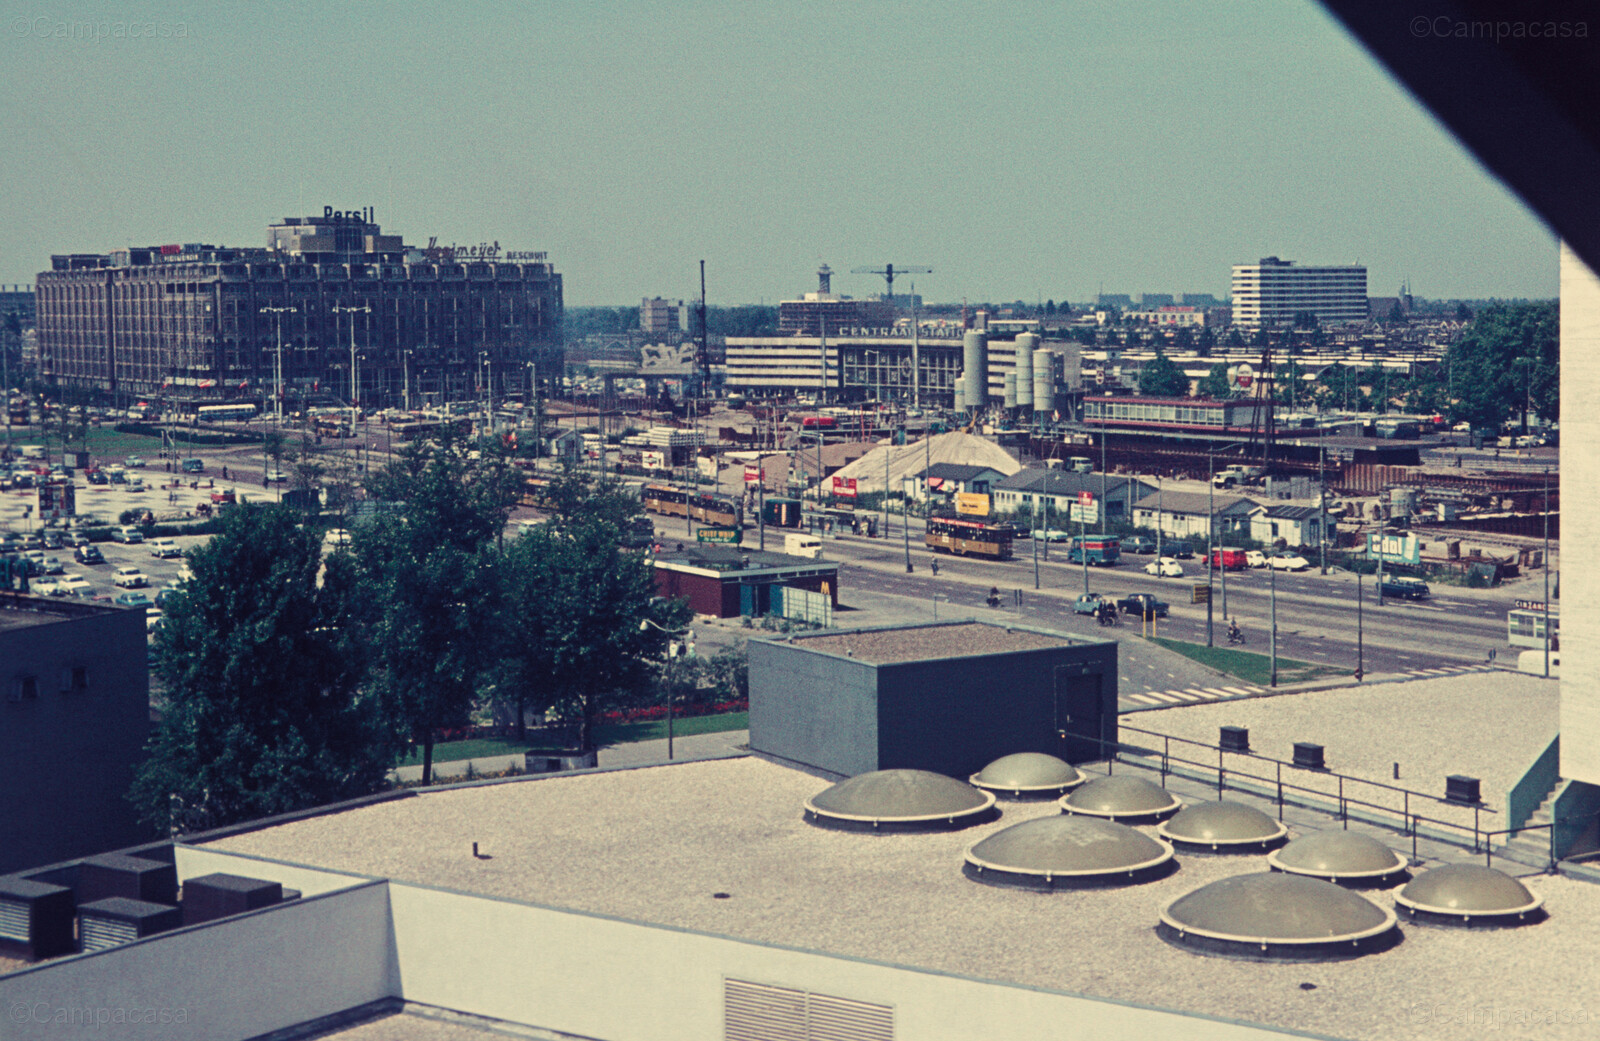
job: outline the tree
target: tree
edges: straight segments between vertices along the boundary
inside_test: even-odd
[[[1224,363],[1219,362],[1212,365],[1207,375],[1199,382],[1198,391],[1200,396],[1217,400],[1223,400],[1232,396],[1233,388],[1229,375],[1228,366]]]
[[[1231,327],[1227,339],[1227,343],[1230,348],[1241,348],[1245,346],[1245,341],[1238,327]]]
[[[1470,422],[1475,427],[1498,427],[1528,399],[1540,415],[1551,418],[1559,415],[1559,314],[1556,302],[1511,304],[1492,304],[1481,311],[1447,355],[1454,398],[1449,412],[1453,420]]]
[[[1216,345],[1217,339],[1214,329],[1208,325],[1202,326],[1197,338],[1196,345],[1197,352],[1202,355],[1209,355]]]
[[[157,638],[157,672],[167,686],[168,706],[129,795],[144,819],[172,832],[199,830],[366,794],[381,789],[394,752],[375,706],[360,693],[360,656],[343,637],[342,616],[349,599],[348,560],[330,565],[328,577],[319,587],[320,538],[300,527],[297,511],[277,505],[238,507],[225,514],[219,535],[188,555],[192,576],[167,603]]]
[[[1194,334],[1188,326],[1180,326],[1174,336],[1173,345],[1176,350],[1187,352],[1194,349]]]
[[[622,496],[608,488],[592,488],[585,498],[572,485],[555,521],[520,535],[506,550],[502,568],[503,610],[500,618],[501,660],[505,682],[520,706],[555,707],[577,724],[576,745],[584,751],[594,748],[594,728],[605,710],[635,702],[653,686],[662,653],[672,633],[684,627],[693,616],[684,602],[659,600],[655,595],[653,567],[645,556],[620,548],[622,530],[614,520]]]
[[[422,748],[424,784],[430,782],[433,748],[438,730],[465,724],[475,703],[480,682],[490,668],[496,644],[489,620],[498,607],[498,571],[493,544],[501,535],[520,483],[501,442],[487,438],[475,445],[448,427],[433,440],[409,444],[400,458],[375,476],[370,488],[374,497],[397,505],[352,533],[352,549],[363,599],[351,616],[352,627],[371,657],[369,681],[395,732]]]
[[[1190,390],[1187,376],[1158,348],[1154,358],[1142,368],[1139,380],[1139,386],[1141,394],[1160,397],[1177,397],[1186,396]]]

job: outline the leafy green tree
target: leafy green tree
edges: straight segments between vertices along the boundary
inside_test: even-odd
[[[1180,326],[1174,336],[1173,345],[1176,350],[1189,351],[1194,348],[1194,334],[1188,326]]]
[[[369,682],[395,732],[422,748],[424,784],[430,781],[433,748],[438,730],[465,724],[476,701],[479,685],[492,667],[497,644],[489,622],[497,608],[499,589],[495,543],[502,532],[520,482],[502,445],[492,438],[475,444],[449,430],[436,439],[409,444],[396,461],[375,476],[370,489],[374,497],[397,505],[352,532],[352,549],[363,600],[351,614],[352,627],[370,656]]]
[[[1238,327],[1231,327],[1227,337],[1227,343],[1230,348],[1241,348],[1245,346],[1245,341],[1243,335]]]
[[[1200,396],[1217,400],[1224,400],[1232,396],[1233,388],[1229,375],[1228,366],[1224,363],[1219,362],[1212,365],[1206,377],[1199,381],[1198,392]]]
[[[348,561],[337,558],[319,587],[320,538],[300,527],[298,512],[275,505],[230,509],[216,538],[189,553],[192,576],[168,603],[157,639],[157,673],[166,684],[169,704],[130,793],[143,819],[173,832],[200,830],[370,793],[382,788],[394,752],[375,705],[360,693],[361,657],[343,637],[343,614],[350,595]]]
[[[1555,301],[1539,303],[1494,304],[1482,310],[1448,353],[1449,384],[1455,393],[1450,412],[1452,420],[1470,422],[1476,427],[1498,427],[1507,417],[1520,411],[1526,398],[1539,414],[1551,419],[1559,415],[1559,311]]]
[[[559,521],[522,534],[506,549],[501,574],[504,607],[500,615],[501,668],[513,697],[536,708],[552,706],[577,724],[576,742],[581,750],[594,749],[594,729],[605,710],[637,702],[652,686],[670,634],[685,627],[692,616],[685,602],[660,600],[655,594],[653,567],[644,555],[620,548],[621,532],[614,520],[614,505],[603,488],[588,501],[574,498]]]
[[[1176,397],[1187,396],[1189,389],[1189,381],[1183,371],[1158,348],[1155,357],[1142,368],[1139,381],[1140,392],[1144,395],[1162,397]]]
[[[1209,325],[1202,326],[1196,340],[1196,349],[1200,355],[1209,355],[1215,347],[1217,342],[1217,337],[1213,328]]]

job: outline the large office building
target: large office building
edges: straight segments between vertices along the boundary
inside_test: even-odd
[[[782,333],[820,336],[858,329],[887,329],[893,325],[899,312],[893,303],[882,300],[862,300],[831,293],[831,269],[824,264],[817,272],[819,287],[817,292],[804,294],[800,299],[779,301],[779,328]]]
[[[1367,269],[1360,265],[1303,267],[1276,257],[1265,257],[1255,264],[1235,265],[1232,270],[1232,316],[1235,324],[1251,328],[1289,324],[1300,312],[1311,312],[1322,325],[1364,322],[1368,318]]]
[[[280,382],[287,398],[321,397],[375,404],[431,404],[481,395],[486,383],[496,396],[526,391],[536,371],[540,379],[559,375],[562,280],[544,252],[519,252],[492,245],[411,247],[381,231],[368,210],[345,212],[326,207],[321,216],[285,219],[268,227],[266,248],[168,245],[52,257],[51,269],[37,276],[39,347],[44,378],[60,387],[119,396],[160,397],[179,404],[265,399]]]
[[[908,327],[878,330],[845,329],[836,334],[726,338],[726,388],[759,397],[819,396],[828,403],[872,400],[956,407],[960,378],[966,368],[965,339],[960,329],[921,332],[915,343]],[[1074,342],[1029,340],[1026,393],[1017,394],[1022,384],[1013,381],[1018,373],[1018,338],[983,337],[984,378],[989,394],[977,407],[1029,405],[1040,409],[1039,394],[1049,410],[1056,408],[1055,397],[1081,388],[1080,346]],[[975,406],[963,396],[959,404],[964,411]]]

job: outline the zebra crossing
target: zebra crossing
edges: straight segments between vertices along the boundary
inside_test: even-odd
[[[1439,667],[1435,668],[1415,668],[1403,670],[1402,675],[1419,678],[1435,677],[1489,671],[1498,671],[1499,667],[1489,663],[1478,663],[1480,664]]]
[[[1179,690],[1149,691],[1125,695],[1123,699],[1143,706],[1154,707],[1230,699],[1261,693],[1266,689],[1255,685],[1204,688],[1196,687]]]

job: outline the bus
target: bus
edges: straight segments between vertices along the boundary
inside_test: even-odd
[[[762,506],[762,517],[766,525],[783,528],[799,528],[802,523],[802,503],[799,499],[772,497],[765,500]]]
[[[930,549],[965,556],[976,556],[999,560],[1012,559],[1014,531],[1010,525],[994,524],[963,517],[933,516],[928,519],[925,543]]]
[[[246,421],[255,417],[259,413],[256,404],[238,403],[221,405],[200,405],[197,411],[198,422]]]
[[[1087,556],[1087,563],[1092,566],[1108,566],[1117,564],[1120,556],[1120,539],[1116,536],[1072,536],[1069,544],[1068,563],[1082,564]]]
[[[1545,645],[1544,612],[1541,608],[1520,607],[1507,612],[1507,623],[1508,643],[1513,646],[1542,649]],[[1552,648],[1559,647],[1559,614],[1553,605],[1549,612],[1550,636]]]

